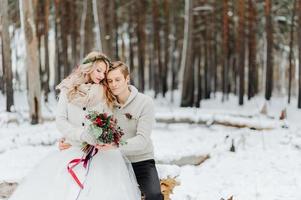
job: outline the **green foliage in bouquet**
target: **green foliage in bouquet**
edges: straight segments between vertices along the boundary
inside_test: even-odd
[[[91,123],[88,130],[90,134],[91,134],[96,138],[99,143],[108,144],[114,143],[118,146],[124,144],[126,143],[120,139],[124,134],[124,133],[121,128],[117,125],[117,119],[112,116],[114,115],[110,115],[106,113],[99,113],[95,111],[90,111],[87,116],[86,114],[86,119],[88,119]]]

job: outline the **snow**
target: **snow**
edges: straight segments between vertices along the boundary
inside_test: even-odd
[[[235,122],[264,127],[270,127],[270,130],[252,130],[248,128],[237,128],[211,124],[203,125],[178,123],[174,124],[157,123],[152,134],[152,140],[154,144],[156,160],[168,163],[173,160],[186,156],[203,156],[208,154],[210,158],[200,165],[191,165],[179,166],[171,164],[156,164],[160,178],[174,177],[181,184],[175,187],[171,196],[171,200],[215,200],[226,199],[233,195],[234,200],[297,200],[301,199],[301,139],[301,111],[296,108],[296,99],[288,106],[284,98],[274,97],[268,104],[268,115],[264,116],[259,113],[264,101],[262,97],[257,97],[249,101],[245,101],[245,106],[238,106],[237,97],[230,95],[228,100],[222,103],[220,94],[214,99],[202,101],[201,108],[179,108],[178,94],[175,92],[175,101],[172,105],[167,99],[171,97],[156,99],[156,116],[163,118],[173,117],[179,119],[184,117],[196,120],[201,119],[210,121],[216,119]],[[58,151],[56,141],[62,136],[57,130],[53,121],[56,102],[52,93],[49,104],[42,104],[43,117],[47,119],[41,125],[30,125],[27,114],[28,108],[26,102],[26,97],[24,93],[16,92],[15,113],[5,113],[5,99],[0,94],[0,181],[14,181],[18,182],[28,174],[40,160],[52,151]],[[288,119],[284,121],[279,121],[280,111],[285,108],[287,109]],[[235,152],[229,151],[233,141]]]

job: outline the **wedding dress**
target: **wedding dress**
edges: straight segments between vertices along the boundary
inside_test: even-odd
[[[102,86],[94,84],[83,84],[77,89],[81,91],[72,103],[68,101],[65,92],[61,92],[57,108],[57,123],[59,129],[67,139],[67,142],[72,144],[71,148],[61,151],[58,150],[45,157],[29,174],[26,178],[23,179],[9,200],[141,200],[141,194],[131,164],[122,154],[118,148],[105,151],[99,151],[88,164],[84,169],[82,162],[73,169],[76,176],[83,185],[83,190],[81,188],[67,169],[68,164],[71,160],[83,157],[83,153],[80,147],[81,142],[76,139],[75,134],[82,131],[83,120],[88,110],[103,112],[104,108],[103,100],[99,97],[103,92]]]
[[[72,147],[66,150],[53,152],[51,155],[49,155],[40,162],[19,185],[9,200],[140,200],[141,196],[135,177],[134,173],[131,167],[131,163],[125,161],[120,151],[116,149],[98,152],[92,159],[85,170],[82,163],[74,168],[74,172],[83,184],[84,188],[82,190],[68,171],[67,166],[68,162],[75,158],[78,158],[83,154],[79,147]]]

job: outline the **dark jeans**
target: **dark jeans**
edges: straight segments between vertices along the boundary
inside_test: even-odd
[[[142,192],[145,196],[145,200],[163,200],[163,195],[161,194],[160,183],[155,165],[155,161],[152,159],[150,160],[149,160],[133,163],[132,164],[137,180],[138,183]]]

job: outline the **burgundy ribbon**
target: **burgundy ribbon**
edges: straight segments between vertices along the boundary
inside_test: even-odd
[[[86,169],[87,166],[89,161],[91,160],[91,158],[97,154],[98,150],[97,148],[93,147],[87,154],[85,157],[86,158],[79,158],[71,160],[68,164],[67,167],[68,172],[70,173],[72,177],[82,190],[84,188],[83,183],[82,184],[73,170],[74,168],[82,162],[83,162],[83,167]]]

